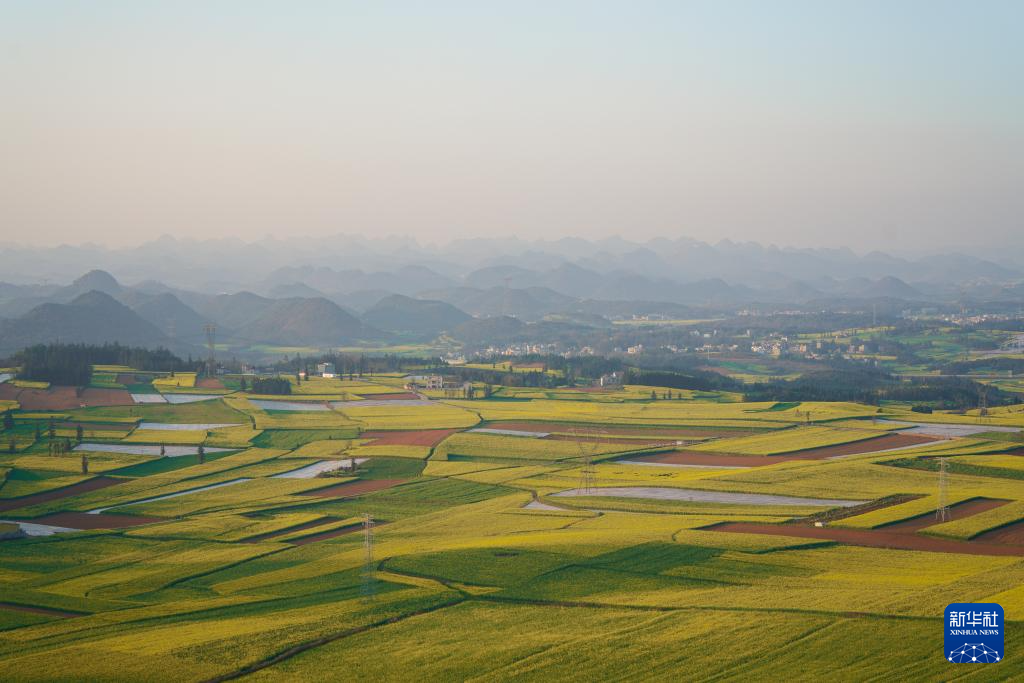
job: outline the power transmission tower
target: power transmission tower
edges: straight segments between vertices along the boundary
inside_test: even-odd
[[[595,470],[593,458],[599,447],[602,434],[601,429],[582,427],[577,426],[571,430],[576,442],[582,464],[578,489],[579,495],[589,495],[595,486]]]
[[[938,499],[936,511],[936,519],[940,521],[947,521],[949,518],[948,493],[948,467],[946,458],[939,458],[939,486]]]
[[[215,374],[215,348],[216,324],[209,323],[204,326],[208,351],[207,366],[207,376],[212,378]]]
[[[375,568],[373,552],[374,536],[373,531],[375,523],[371,515],[366,513],[363,520],[364,532],[364,564],[362,574],[362,591],[363,599],[368,601],[373,599],[376,590],[375,579]]]

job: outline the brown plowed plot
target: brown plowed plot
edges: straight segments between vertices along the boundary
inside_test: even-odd
[[[381,479],[379,480],[358,480],[311,491],[304,491],[299,495],[327,498],[340,498],[357,496],[392,487],[404,482],[404,479]]]
[[[304,545],[318,541],[341,536],[353,533],[362,530],[363,526],[359,523],[347,526],[317,534],[307,536],[289,541],[293,545]],[[377,526],[381,525],[378,522]]]
[[[280,536],[285,535],[330,523],[339,520],[335,518],[326,517],[321,519],[311,521],[300,525],[261,534],[245,539],[245,542],[256,542],[274,538]]]
[[[118,529],[165,521],[163,518],[143,516],[136,516],[112,514],[93,514],[81,512],[64,512],[27,520],[33,523],[83,530],[104,529]]]
[[[646,462],[683,465],[756,467],[770,465],[793,460],[817,460],[846,455],[863,454],[929,443],[937,439],[914,435],[891,434],[860,441],[769,456],[750,456],[727,453],[718,454],[708,451],[680,450],[632,459]]]
[[[140,380],[136,375],[132,374],[122,373],[116,374],[116,379],[115,381],[119,384],[128,385],[142,383],[148,380]]]
[[[42,607],[22,605],[12,603],[0,602],[0,609],[5,609],[31,613],[66,618],[81,616],[83,615],[79,613],[65,611]]]
[[[948,515],[946,520],[936,519],[935,513],[931,512],[877,528],[878,530],[888,532],[912,532],[932,526],[943,522],[961,519],[1005,505],[1012,501],[1001,499],[979,498],[973,498],[948,507]]]
[[[0,400],[7,400],[12,401],[17,400],[17,396],[22,390],[22,389],[8,382],[0,383]]]
[[[0,511],[7,511],[81,494],[100,489],[121,483],[126,480],[101,476],[69,486],[18,498],[0,500]]]
[[[357,394],[360,398],[370,400],[416,400],[422,398],[416,394],[409,392],[400,392],[398,393],[362,394]]]
[[[1017,522],[983,533],[971,539],[972,542],[993,543],[1024,546],[1024,519]]]
[[[785,454],[782,456],[803,459],[818,459],[875,452],[921,445],[938,441],[937,437],[919,435],[903,434],[886,434],[886,435],[838,445],[803,450]]]
[[[23,410],[65,410],[83,407],[121,406],[135,405],[128,390],[113,389],[86,388],[79,395],[75,387],[63,386],[58,386],[47,389],[22,389],[14,399],[20,403]]]
[[[221,380],[213,378],[206,378],[195,381],[195,388],[212,389],[225,389],[225,387]]]
[[[668,440],[694,438],[731,437],[747,436],[758,432],[754,430],[679,427],[681,428],[645,428],[589,425],[580,425],[552,422],[529,422],[497,421],[482,425],[487,428],[529,432],[556,432],[569,433],[576,427],[587,429],[599,428],[603,434],[610,436],[629,436],[648,437],[659,440]]]
[[[374,439],[372,445],[376,446],[391,445],[409,445],[433,447],[449,436],[462,430],[454,429],[438,429],[434,430],[396,431],[369,431],[361,434],[359,438]]]
[[[1024,546],[1001,545],[989,542],[964,541],[950,540],[908,533],[807,526],[800,524],[775,524],[740,522],[728,522],[702,528],[708,531],[772,535],[833,541],[851,545],[892,549],[998,556],[1024,556]]]

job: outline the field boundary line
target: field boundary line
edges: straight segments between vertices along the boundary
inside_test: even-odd
[[[466,601],[466,597],[459,597],[440,604],[363,625],[325,636],[290,647],[270,657],[225,674],[207,679],[202,683],[221,683],[225,681],[234,680],[285,661],[297,655],[317,647],[378,628],[460,604]]]

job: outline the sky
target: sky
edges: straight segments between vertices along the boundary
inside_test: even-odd
[[[652,238],[686,236],[711,242],[728,239],[792,246],[850,246],[861,250],[1024,245],[1024,39],[1024,3],[1014,0],[601,1],[591,0],[396,2],[221,0],[215,3],[132,0],[0,0],[0,242],[135,244],[167,233],[185,238],[400,234],[430,243],[472,236]]]

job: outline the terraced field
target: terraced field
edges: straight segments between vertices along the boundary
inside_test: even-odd
[[[1000,602],[1009,622],[1006,660],[972,676],[1019,677],[1024,589],[1024,468],[1015,435],[986,428],[1021,429],[1024,414],[919,416],[857,404],[739,402],[735,397],[688,395],[652,402],[634,387],[602,395],[566,389],[474,400],[414,400],[401,395],[401,378],[312,381],[286,400],[204,385],[204,379],[182,375],[151,382],[149,391],[221,392],[208,400],[16,409],[17,452],[0,454],[0,680],[310,681],[342,676],[359,680],[677,680],[697,677],[752,680],[949,680],[949,665],[935,652],[948,602]],[[96,368],[95,382],[131,386],[145,384],[131,367]],[[57,439],[76,439],[76,426],[87,428],[85,441],[61,456],[50,453],[50,421]],[[938,458],[947,458],[946,518],[934,517],[940,502]],[[964,427],[937,438],[910,422]],[[367,516],[373,520],[371,557],[365,550]],[[62,397],[60,387],[17,389]]]

